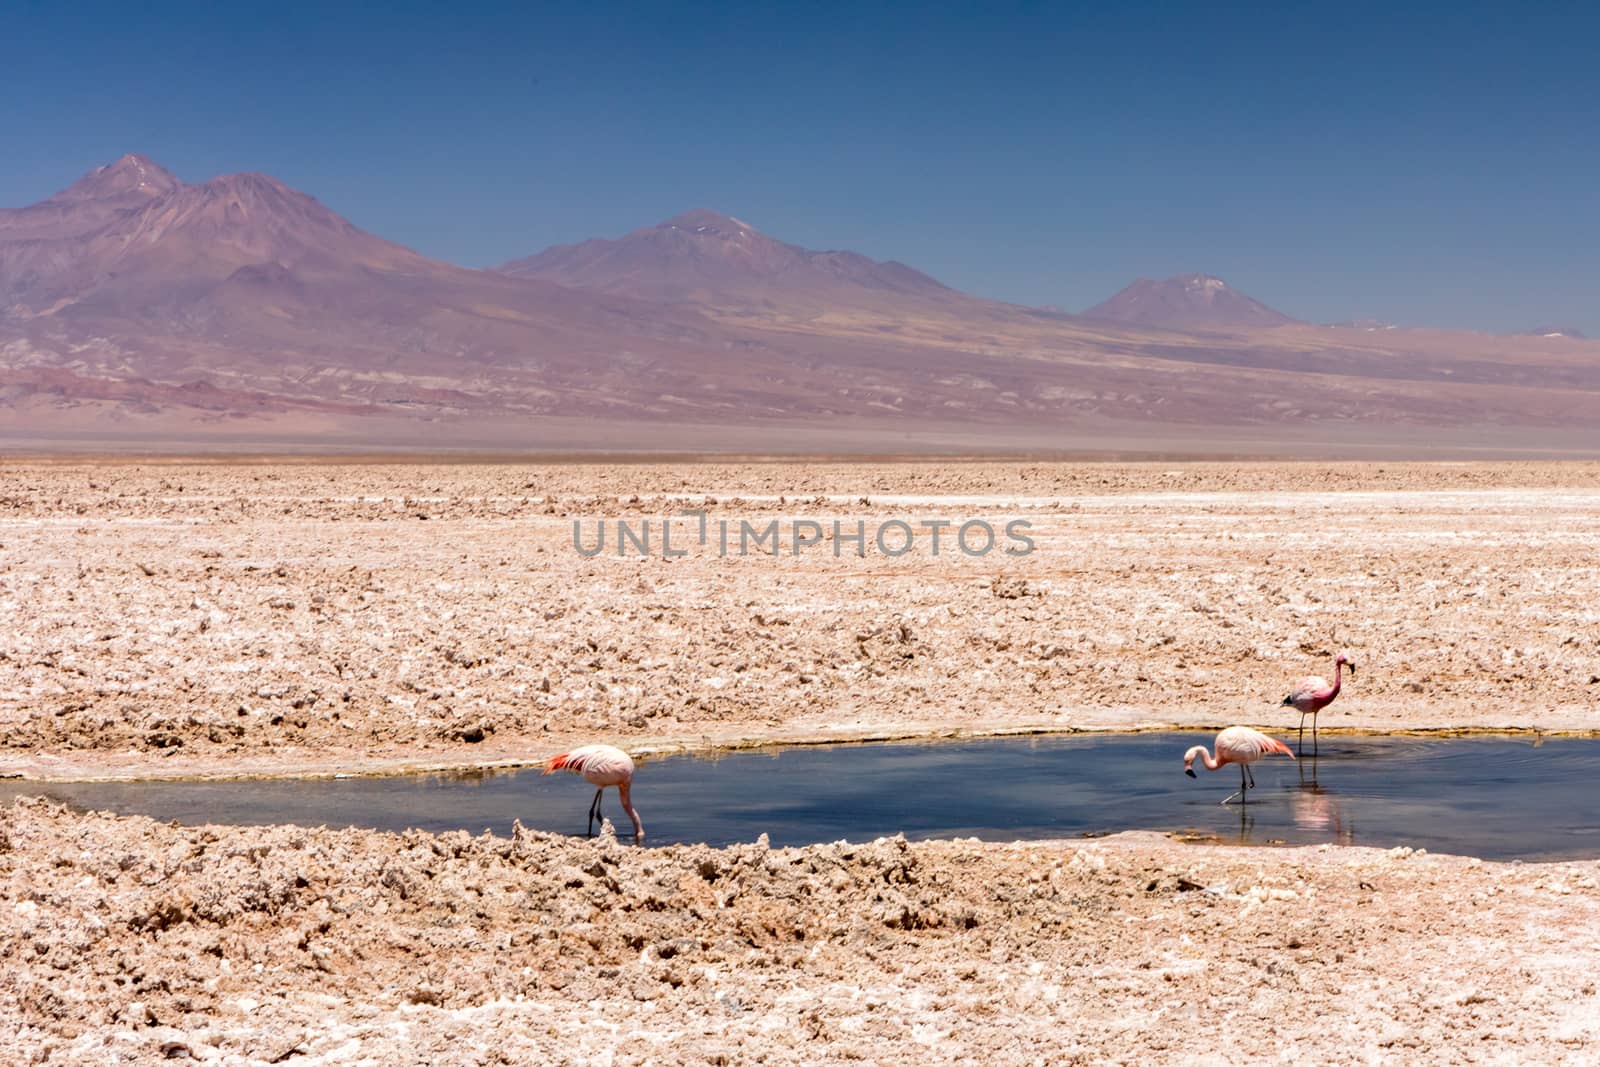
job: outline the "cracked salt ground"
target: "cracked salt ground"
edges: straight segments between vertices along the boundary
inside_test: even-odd
[[[1188,780],[1181,772],[1182,751],[1205,736],[1185,732],[990,740],[954,743],[815,746],[732,753],[709,758],[676,756],[642,761],[633,792],[652,844],[703,843],[719,846],[752,841],[764,834],[778,847],[903,834],[910,838],[1040,839],[1141,829],[1175,832],[1191,839],[1238,844],[1349,844],[1410,847],[1494,859],[1600,858],[1600,792],[1590,788],[1600,768],[1600,739],[1324,737],[1317,757],[1277,757],[1257,765],[1248,804],[1218,804],[1238,783],[1233,767]],[[527,771],[379,778],[204,782],[3,783],[0,799],[42,793],[77,806],[193,823],[269,823],[507,833],[515,822],[549,831],[582,831],[591,793],[584,785]],[[613,792],[601,811],[620,818]]]
[[[1036,730],[1273,727],[1284,685],[1344,648],[1361,662],[1362,677],[1321,726],[1381,733],[1422,727],[1593,732],[1600,670],[1592,532],[1600,521],[1600,466],[1580,465],[1259,464],[1255,465],[891,464],[662,464],[625,467],[348,465],[15,465],[0,474],[0,612],[9,624],[0,657],[0,773],[52,780],[329,772],[388,773],[523,762],[600,738],[632,748],[739,747],[753,743],[908,738]],[[689,503],[708,504],[716,521],[865,521],[1011,517],[967,502],[1010,500],[1034,526],[1039,551],[1020,557],[811,555],[778,558],[584,559],[571,549],[573,521],[658,519]]]
[[[1185,845],[1145,832],[1099,840],[996,843],[883,839],[863,844],[627,847],[608,834],[590,841],[520,829],[505,837],[268,827],[184,827],[24,801],[0,810],[0,1062],[610,1063],[927,1064],[958,1063],[1594,1063],[1600,1039],[1594,972],[1600,953],[1600,863],[1500,864],[1413,850],[1324,847],[1271,850]]]

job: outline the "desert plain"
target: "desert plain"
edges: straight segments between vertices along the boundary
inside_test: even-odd
[[[1250,724],[1284,736],[1298,716],[1277,704],[1291,682],[1347,652],[1361,672],[1320,723],[1328,732],[1518,731],[1590,735],[1600,728],[1600,463],[1062,463],[1045,461],[476,463],[109,460],[9,461],[0,475],[0,773],[32,780],[366,774],[535,763],[576,743],[603,741],[648,754],[789,743]],[[1088,841],[863,841],[796,848],[627,845],[524,827],[507,837],[300,827],[176,826],[24,799],[0,814],[0,1039],[8,1062],[583,1063],[1591,1063],[1600,1057],[1600,859],[1519,865],[1362,847],[1237,848],[1132,833]]]

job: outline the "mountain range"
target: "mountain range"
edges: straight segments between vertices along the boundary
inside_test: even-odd
[[[1327,440],[1470,438],[1487,424],[1512,441],[1588,431],[1600,386],[1600,345],[1558,328],[1510,338],[1453,331],[1319,327],[1296,321],[1202,273],[1136,283],[1079,316],[964,295],[906,264],[785,243],[738,219],[699,209],[623,236],[552,248],[487,271],[438,262],[356,227],[313,198],[263,174],[236,174],[188,184],[145,157],[124,156],[38,204],[0,212],[0,437],[37,442],[65,433],[186,442],[254,437],[336,447],[403,442],[518,448],[552,440],[592,449],[636,439],[689,448],[695,427],[746,428],[753,443],[777,430],[837,444],[840,426],[868,442],[943,441],[958,451],[998,440],[1033,449],[1087,447],[1084,442],[1170,438],[1178,427],[1193,442]]]

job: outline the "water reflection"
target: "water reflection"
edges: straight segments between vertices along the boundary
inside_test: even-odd
[[[1238,833],[1237,842],[1241,844],[1251,843],[1256,823],[1256,818],[1248,809],[1241,805],[1239,811]]]
[[[1297,767],[1299,776],[1298,787],[1291,793],[1290,802],[1294,822],[1300,829],[1327,835],[1327,839],[1342,844],[1354,843],[1354,828],[1346,825],[1341,801],[1337,793],[1325,786],[1319,778],[1321,759],[1314,755],[1298,761]]]

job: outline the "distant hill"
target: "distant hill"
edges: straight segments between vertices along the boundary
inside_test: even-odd
[[[1298,321],[1232,289],[1221,279],[1202,274],[1185,274],[1162,280],[1138,279],[1107,300],[1083,312],[1084,317],[1141,326],[1168,329],[1275,327],[1294,324]]]

